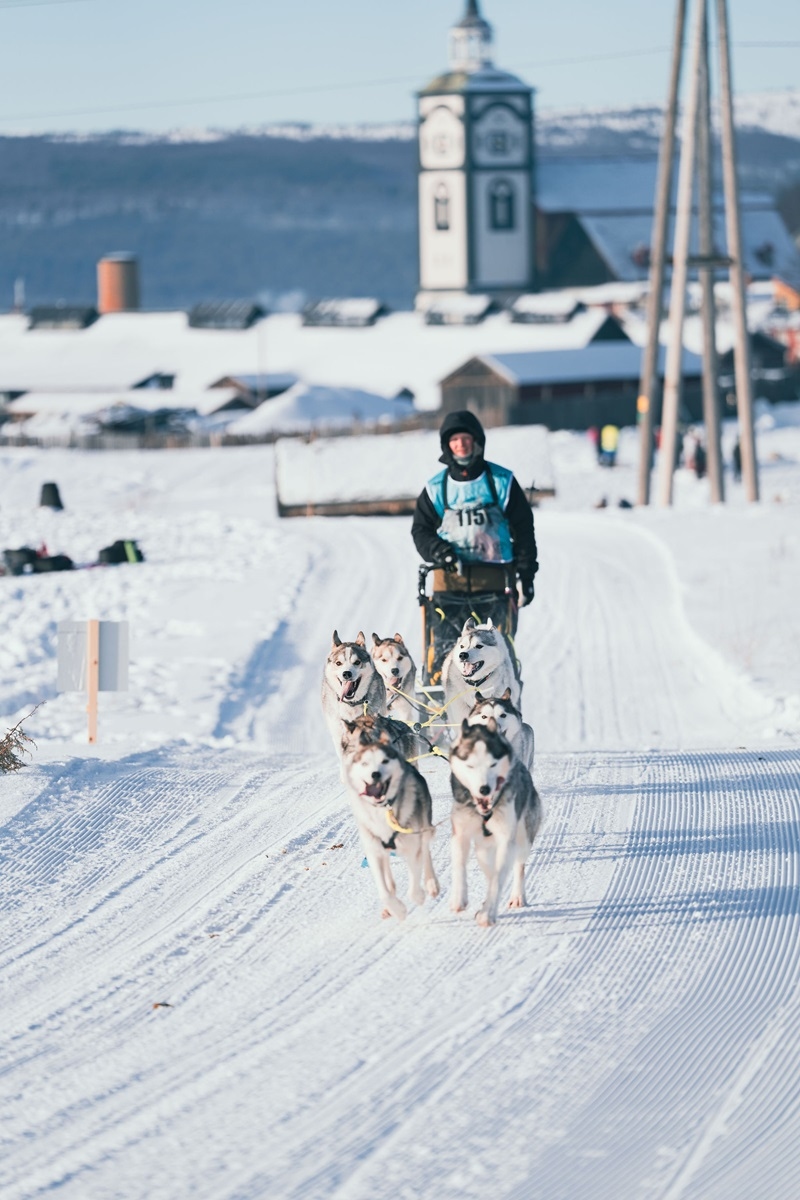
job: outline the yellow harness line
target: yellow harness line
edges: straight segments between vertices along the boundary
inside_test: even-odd
[[[411,833],[415,831],[411,828],[404,827],[399,823],[390,806],[385,809],[387,822],[392,830],[395,832],[404,833]]]
[[[390,691],[400,695],[419,708],[423,709],[436,715],[440,715],[445,709],[440,709],[432,705],[419,700],[415,697],[410,696],[402,690],[390,684],[389,687]]]
[[[410,763],[413,763],[425,758],[435,756],[442,757],[449,760],[449,756],[442,751],[437,747],[433,747],[430,751],[406,760]]]

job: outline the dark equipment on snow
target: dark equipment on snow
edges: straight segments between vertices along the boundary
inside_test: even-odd
[[[3,558],[7,572],[11,575],[16,576],[33,572],[37,554],[32,547],[22,547],[17,549],[7,549],[3,551]]]
[[[42,485],[39,506],[49,508],[53,510],[63,510],[64,506],[61,499],[58,486],[55,482],[47,482]]]
[[[49,556],[37,556],[33,562],[33,573],[47,573],[74,569],[74,562],[70,557],[64,554]]]
[[[111,545],[100,550],[97,561],[101,564],[138,563],[144,561],[144,556],[136,541],[130,540],[117,540]]]

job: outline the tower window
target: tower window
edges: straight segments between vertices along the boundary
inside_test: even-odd
[[[449,207],[450,201],[447,187],[444,183],[440,183],[436,188],[434,196],[434,220],[436,231],[446,231],[450,229],[449,212]]]
[[[494,230],[512,230],[515,226],[515,199],[513,186],[506,180],[497,180],[491,186],[489,194],[489,218],[490,228]]]
[[[503,131],[493,131],[489,136],[489,148],[491,153],[496,154],[506,154],[508,151],[508,140],[507,133]]]

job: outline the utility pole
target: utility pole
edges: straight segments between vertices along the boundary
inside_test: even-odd
[[[720,106],[724,193],[725,199],[727,248],[731,261],[729,274],[733,295],[735,381],[743,479],[747,500],[754,502],[759,499],[758,477],[753,420],[752,386],[750,368],[749,338],[746,317],[746,304],[733,118],[731,68],[727,8],[727,0],[716,0],[718,32],[721,101]]]
[[[699,88],[697,163],[699,199],[699,258],[698,263],[702,293],[701,302],[703,337],[703,412],[706,435],[707,465],[712,503],[724,502],[724,477],[721,448],[714,284],[714,269],[716,262],[713,235],[713,190],[711,152],[710,89],[708,20],[707,12],[703,22]]]
[[[678,0],[676,14],[669,87],[664,130],[660,146],[657,189],[650,257],[647,321],[647,337],[642,362],[637,409],[640,426],[640,451],[637,504],[648,505],[650,498],[650,484],[653,455],[653,413],[657,403],[658,384],[659,337],[663,300],[666,247],[671,197],[678,101],[687,0]]]
[[[696,0],[692,26],[690,75],[679,168],[669,319],[669,337],[665,367],[657,498],[661,505],[671,505],[678,424],[681,404],[683,333],[689,267],[698,267],[702,287],[703,367],[703,406],[712,501],[721,502],[724,498],[715,335],[714,269],[728,267],[733,299],[735,376],[743,477],[748,500],[758,500],[758,489],[741,230],[734,138],[727,0],[715,0],[719,38],[723,175],[726,221],[727,257],[714,250],[712,192],[708,10],[714,0]],[[674,157],[678,83],[682,63],[686,0],[678,0],[667,118],[661,146],[651,254],[647,342],[643,356],[638,405],[641,446],[637,503],[649,503],[653,421],[658,381],[659,323],[663,294],[672,166]],[[699,185],[699,255],[690,257],[690,243],[695,166]]]
[[[695,147],[699,102],[700,67],[703,31],[706,15],[706,0],[696,0],[692,37],[688,100],[685,110],[680,162],[669,318],[670,339],[667,348],[662,414],[658,488],[658,501],[663,506],[671,505],[679,416],[682,394],[683,333],[688,275],[694,178]]]

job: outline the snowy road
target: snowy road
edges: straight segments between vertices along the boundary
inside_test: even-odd
[[[528,910],[505,914],[489,933],[448,909],[447,770],[435,760],[426,767],[441,828],[433,846],[444,895],[399,924],[380,921],[319,709],[319,679],[332,630],[416,634],[415,560],[405,521],[258,522],[245,501],[264,469],[249,455],[212,461],[215,516],[193,501],[188,459],[178,458],[183,492],[163,513],[171,489],[142,476],[138,518],[152,548],[146,567],[13,582],[5,593],[6,656],[30,644],[27,677],[2,676],[3,698],[42,691],[56,618],[90,606],[100,616],[130,615],[140,629],[134,696],[101,713],[107,744],[96,759],[76,746],[83,716],[76,698],[54,698],[41,713],[39,765],[0,784],[1,1068],[0,1195],[26,1200],[56,1191],[67,1200],[204,1198],[386,1200],[421,1198],[791,1200],[798,1172],[800,747],[794,737],[775,742],[771,698],[700,638],[689,623],[675,561],[652,530],[621,516],[548,512],[536,518],[544,569],[518,639],[547,820],[530,860]],[[233,491],[224,469],[235,460],[240,468]],[[199,533],[209,553],[189,553]]]
[[[57,1185],[64,1196],[480,1197],[495,1179],[501,1195],[525,1197],[789,1197],[800,1162],[796,1133],[800,951],[797,901],[800,756],[798,752],[546,755],[538,772],[551,817],[532,858],[530,908],[484,935],[470,918],[450,915],[445,896],[400,927],[377,920],[373,891],[329,763],[204,752],[81,766],[48,782],[5,831],[1,878],[14,932],[2,951],[5,1121],[0,1185],[3,1195],[38,1196]],[[437,820],[448,810],[444,769],[433,779]],[[437,869],[448,878],[446,840],[436,844]]]

